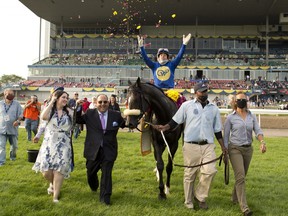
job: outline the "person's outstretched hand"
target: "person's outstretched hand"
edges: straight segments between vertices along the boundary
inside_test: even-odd
[[[143,37],[138,35],[137,37],[138,39],[138,45],[139,47],[143,47],[143,43],[144,41]]]
[[[190,32],[187,36],[183,35],[183,44],[186,45],[188,44],[191,38],[191,34]]]
[[[260,147],[260,151],[263,153],[265,153],[267,151],[266,144],[267,143],[261,143]]]

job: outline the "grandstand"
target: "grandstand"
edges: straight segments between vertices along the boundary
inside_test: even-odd
[[[151,73],[141,58],[137,44],[137,34],[146,35],[145,48],[150,57],[155,58],[158,47],[168,47],[173,57],[177,54],[182,42],[182,35],[191,32],[192,38],[187,46],[185,54],[175,73],[176,89],[189,93],[196,81],[203,80],[209,81],[210,88],[215,94],[226,95],[236,90],[242,89],[252,94],[264,93],[275,98],[287,98],[288,54],[288,22],[285,18],[286,0],[273,1],[217,0],[190,1],[179,0],[172,3],[162,0],[154,1],[125,1],[103,0],[99,1],[73,0],[51,0],[39,1],[19,0],[40,17],[50,22],[49,41],[50,46],[48,56],[29,66],[29,73],[27,81],[21,83],[20,95],[29,95],[31,91],[38,91],[43,100],[51,88],[55,86],[64,86],[67,91],[79,91],[84,96],[90,95],[96,92],[104,91],[109,94],[124,90],[129,80],[133,81],[139,76],[148,81],[152,79]],[[175,18],[170,17],[173,13]]]

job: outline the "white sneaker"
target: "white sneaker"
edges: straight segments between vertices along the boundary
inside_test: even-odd
[[[54,193],[53,185],[51,183],[50,185],[47,189],[48,196],[49,195],[50,195]]]
[[[190,209],[194,209],[194,207],[193,203],[189,204],[184,204],[186,208]]]

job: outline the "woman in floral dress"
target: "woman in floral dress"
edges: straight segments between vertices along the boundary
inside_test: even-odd
[[[43,176],[50,184],[49,188],[47,190],[49,194],[53,194],[53,202],[59,202],[59,197],[60,191],[64,178],[68,178],[70,173],[73,169],[73,165],[72,161],[73,155],[71,138],[72,120],[72,116],[67,107],[68,95],[66,91],[59,91],[54,92],[50,103],[46,107],[41,114],[41,119],[48,121],[45,131],[43,142],[39,151],[39,153],[35,163],[32,169],[38,172],[38,171],[42,172]]]

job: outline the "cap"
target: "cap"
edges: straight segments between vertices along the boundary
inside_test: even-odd
[[[157,53],[157,57],[158,59],[159,55],[163,53],[167,55],[168,58],[169,56],[169,50],[166,48],[159,48]]]
[[[64,91],[64,87],[60,86],[57,86],[53,87],[50,91],[51,94],[55,93],[54,92],[59,90],[60,91]]]
[[[201,82],[194,85],[194,90],[195,94],[197,91],[202,92],[208,90],[208,87],[206,83],[203,83]]]

